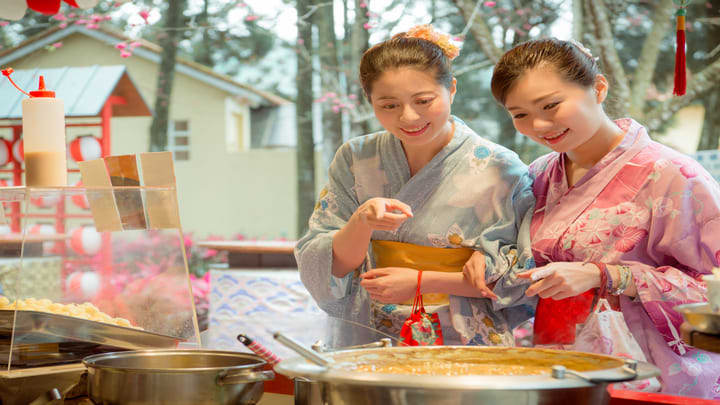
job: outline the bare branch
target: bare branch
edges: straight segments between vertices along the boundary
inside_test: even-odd
[[[700,72],[692,76],[688,84],[686,94],[680,97],[673,97],[658,105],[645,115],[645,123],[651,133],[662,125],[666,121],[672,117],[677,111],[695,101],[705,93],[717,87],[720,80],[720,58]]]
[[[638,62],[638,66],[633,75],[633,83],[630,96],[629,107],[629,114],[633,117],[641,118],[643,113],[643,108],[648,88],[651,84],[660,51],[660,46],[663,39],[669,31],[672,24],[673,4],[672,0],[660,0],[655,6],[652,19],[652,26],[643,44],[642,50]]]
[[[475,1],[469,0],[453,0],[456,5],[460,10],[462,15],[470,26],[470,29],[475,39],[489,60],[495,63],[499,60],[503,53],[502,49],[496,46],[492,37],[491,31],[482,17],[481,13],[474,12],[480,0]]]
[[[457,77],[463,74],[473,71],[487,68],[492,66],[495,64],[489,60],[485,60],[480,62],[473,64],[461,67],[453,70],[453,75]]]

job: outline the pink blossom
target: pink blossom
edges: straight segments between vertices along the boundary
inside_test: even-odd
[[[73,18],[77,17],[77,14],[75,13],[69,13],[67,17],[72,19]]]
[[[337,105],[336,105],[332,107],[332,110],[334,113],[338,113],[340,111],[340,107]]]
[[[126,43],[122,42],[124,43],[119,43],[115,45],[115,48],[121,50],[126,48]]]
[[[303,45],[304,44],[304,40],[302,38],[298,38],[297,42],[299,45]]]
[[[98,29],[100,25],[92,23],[91,24],[87,24],[86,27],[88,29]]]
[[[59,13],[54,15],[53,14],[52,18],[58,21],[65,21],[68,19],[61,13]]]
[[[348,98],[352,100],[354,100],[358,97],[354,94],[350,94],[349,96],[348,94]]]
[[[495,1],[485,1],[483,4],[484,6],[492,8],[493,7],[497,4],[496,3]]]
[[[134,41],[129,44],[129,45],[132,49],[142,46],[142,43],[138,41]]]
[[[256,15],[248,15],[247,17],[246,15],[245,21],[249,21],[248,22],[257,20],[259,17]]]
[[[365,2],[361,2],[359,5],[360,8],[367,8],[367,4]]]
[[[368,29],[369,29],[373,27],[372,24],[368,23],[364,23],[363,26],[363,28],[367,30]]]
[[[325,97],[332,98],[337,97],[337,94],[333,92],[327,92],[325,95]]]
[[[61,28],[62,29],[67,27],[69,25],[66,23],[61,23],[60,25],[59,23],[59,28]]]
[[[3,27],[9,25],[9,22],[7,21],[0,21],[0,27]]]
[[[148,22],[148,18],[150,14],[151,13],[147,10],[142,10],[138,12],[138,15],[144,20],[147,25]]]
[[[59,48],[63,46],[63,43],[61,42],[57,42],[52,44],[52,47],[57,48]]]
[[[131,56],[132,54],[130,52],[126,51],[122,51],[120,54],[121,57],[123,58],[127,58]]]
[[[520,16],[524,15],[525,14],[525,10],[523,9],[518,9],[517,11],[516,9],[516,14]]]

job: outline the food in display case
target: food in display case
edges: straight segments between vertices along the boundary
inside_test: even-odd
[[[11,302],[6,296],[0,296],[0,310],[14,310],[43,312],[52,314],[69,316],[82,319],[110,324],[129,328],[142,329],[140,327],[132,325],[130,321],[124,318],[115,318],[101,311],[94,305],[88,302],[81,304],[72,303],[68,304],[55,303],[48,299],[40,299],[30,298],[17,300]]]

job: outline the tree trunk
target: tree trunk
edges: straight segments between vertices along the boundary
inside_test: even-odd
[[[634,79],[632,85],[630,102],[629,103],[629,112],[630,116],[642,120],[647,92],[651,84],[659,56],[661,43],[670,31],[671,24],[673,20],[672,16],[674,8],[671,0],[660,0],[653,10],[652,26],[643,43],[641,54],[638,61],[638,65],[633,75]]]
[[[339,59],[337,41],[334,28],[335,24],[332,3],[321,5],[313,16],[313,20],[318,30],[318,52],[321,66],[320,71],[323,92],[331,91],[338,93],[345,92],[340,86],[339,68],[341,64]],[[323,115],[323,167],[327,168],[343,141],[342,124],[342,110],[333,110],[332,102],[324,102]],[[320,5],[325,0],[315,0],[316,4]]]
[[[312,113],[313,101],[312,76],[312,26],[309,18],[304,20],[299,19],[297,24],[298,36],[297,74],[296,79],[297,92],[296,107],[297,135],[296,157],[297,179],[297,236],[304,234],[308,226],[308,220],[312,213],[315,201],[315,168]],[[297,16],[303,16],[310,10],[311,0],[297,0]]]
[[[718,131],[720,128],[720,114],[715,113],[720,110],[720,92],[715,91],[707,94],[701,99],[705,110],[705,117],[697,150],[713,150],[718,149],[718,138],[720,135]]]
[[[203,0],[203,11],[198,15],[197,22],[202,31],[202,39],[194,50],[194,57],[195,61],[202,64],[210,67],[214,66],[212,58],[212,47],[209,30],[210,25],[208,8],[210,0]]]
[[[369,33],[365,26],[369,22],[369,18],[366,14],[369,7],[370,0],[354,0],[355,14],[355,19],[353,23],[351,37],[350,65],[352,70],[351,78],[354,79],[358,77],[358,73],[359,63],[362,55],[369,47]],[[366,120],[353,124],[352,133],[355,135],[362,135],[370,132],[370,123]],[[365,97],[362,89],[360,85],[353,85],[350,83],[355,83],[355,80],[349,80],[348,84],[350,88],[348,94],[355,94],[360,101]],[[360,7],[361,3],[369,6],[364,8]]]
[[[150,131],[149,151],[162,151],[167,149],[168,141],[168,130],[169,110],[175,70],[177,48],[181,32],[178,28],[182,27],[183,13],[186,4],[186,0],[168,0],[165,18],[165,32],[157,36],[162,47],[161,60],[159,67],[153,118]]]

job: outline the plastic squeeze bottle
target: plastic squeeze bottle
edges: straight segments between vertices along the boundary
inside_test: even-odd
[[[43,76],[39,77],[39,90],[32,91],[28,94],[18,87],[10,78],[11,68],[2,71],[16,88],[30,97],[22,100],[23,143],[25,168],[25,182],[27,187],[40,187],[67,186],[67,168],[64,105],[62,100],[55,98],[55,92],[46,89]]]

